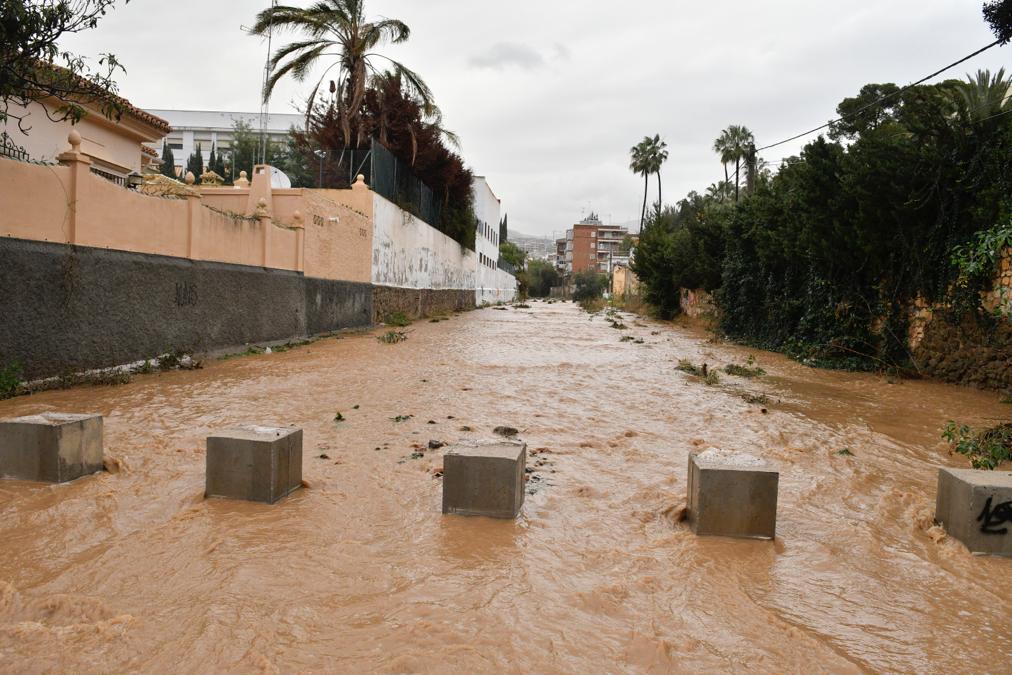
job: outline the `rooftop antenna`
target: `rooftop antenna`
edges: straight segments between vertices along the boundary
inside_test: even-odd
[[[265,63],[261,93],[262,99],[260,113],[260,135],[258,151],[259,164],[266,164],[267,136],[267,128],[269,113],[269,97],[266,91],[267,84],[270,74],[270,64],[273,27],[271,23],[268,28],[267,41],[267,55]],[[271,0],[271,7],[272,11],[277,5],[277,0]]]

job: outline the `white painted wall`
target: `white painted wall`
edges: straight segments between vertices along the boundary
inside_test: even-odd
[[[511,302],[516,297],[516,279],[498,268],[499,250],[499,228],[501,204],[484,177],[477,176],[473,179],[472,186],[475,214],[478,221],[476,237],[476,304],[504,302]]]
[[[496,269],[488,281],[488,286],[476,288],[476,300],[479,305],[486,303],[491,304],[511,302],[515,300],[517,293],[517,282],[515,277],[504,271]]]
[[[467,249],[423,221],[414,217],[379,195],[374,193],[374,221],[372,279],[373,284],[396,287],[444,290],[475,290],[476,253]]]

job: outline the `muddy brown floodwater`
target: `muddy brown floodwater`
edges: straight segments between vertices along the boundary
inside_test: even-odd
[[[811,370],[773,354],[755,353],[769,375],[753,381],[727,376],[711,388],[675,369],[680,357],[715,366],[744,361],[750,350],[710,343],[701,331],[628,318],[629,331],[616,330],[569,304],[533,303],[533,309],[479,310],[438,324],[418,322],[400,345],[380,344],[372,332],[329,339],[290,352],[209,363],[203,370],[142,376],[125,386],[52,392],[0,403],[0,417],[55,410],[104,414],[110,472],[59,487],[7,481],[0,484],[0,671],[244,672],[367,671],[412,672],[795,671],[1009,672],[1012,655],[1012,560],[975,557],[931,525],[937,466],[966,466],[939,440],[940,429],[948,419],[978,422],[1009,416],[994,394],[926,382],[890,384],[878,376]],[[676,517],[684,504],[688,452],[706,445],[740,449],[774,460],[782,468],[776,542],[696,538]],[[485,436],[502,423],[521,429],[536,470],[522,515],[515,523],[441,516],[440,449],[412,460],[417,444]],[[204,438],[215,430],[243,422],[294,424],[305,428],[304,476],[309,488],[275,506],[203,499]],[[769,395],[768,414],[741,399],[742,390]],[[623,332],[646,342],[619,342]]]

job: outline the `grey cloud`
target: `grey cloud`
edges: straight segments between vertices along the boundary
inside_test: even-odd
[[[531,48],[521,44],[500,42],[493,45],[485,51],[470,58],[468,63],[473,67],[500,70],[510,67],[517,67],[524,70],[532,70],[545,66],[545,60],[539,53]]]

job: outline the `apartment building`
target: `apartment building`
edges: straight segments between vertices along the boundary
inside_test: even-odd
[[[603,224],[595,213],[591,213],[588,217],[567,231],[565,240],[557,240],[558,255],[563,262],[560,270],[566,274],[575,274],[591,270],[603,273],[610,274],[615,265],[621,263],[628,264],[629,256],[621,251],[622,242],[629,233],[628,229],[620,226]]]

